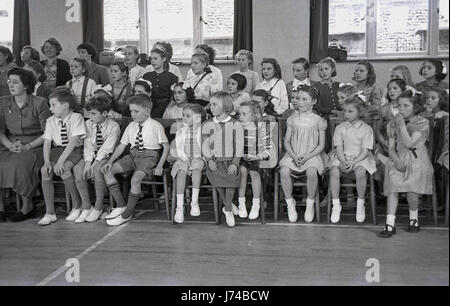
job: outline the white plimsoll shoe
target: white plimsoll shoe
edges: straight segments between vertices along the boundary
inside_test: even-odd
[[[184,222],[184,209],[183,205],[177,205],[176,210],[176,212],[174,216],[174,220],[175,222],[180,224]]]
[[[235,221],[234,214],[232,212],[228,212],[224,210],[226,209],[224,207],[222,210],[225,215],[226,218],[226,222],[229,227],[235,227]]]
[[[69,215],[64,219],[67,221],[75,221],[79,217],[81,213],[81,209],[72,209],[72,210]]]
[[[112,226],[119,226],[128,222],[131,221],[132,217],[133,216],[131,216],[127,218],[126,219],[121,216],[123,215],[120,215],[114,219],[109,219],[106,221],[107,225]]]
[[[249,218],[250,220],[254,220],[258,219],[259,215],[260,208],[260,204],[253,204],[251,208],[250,215],[249,213]]]
[[[39,226],[46,226],[51,224],[57,221],[57,217],[56,215],[46,214],[45,215],[38,223]]]
[[[121,215],[126,209],[126,207],[118,207],[117,208],[113,208],[113,209],[110,213],[105,216],[105,219],[108,220],[114,219]]]
[[[296,209],[296,204],[294,200],[294,203],[290,205],[288,205],[288,214],[289,222],[294,223],[296,223],[298,218],[298,215]]]
[[[342,206],[340,205],[333,205],[332,210],[331,218],[331,222],[334,224],[338,223],[340,220],[340,215],[342,208]]]
[[[200,216],[200,211],[199,204],[197,203],[191,203],[191,207],[190,214],[191,216],[196,217]]]
[[[240,204],[238,210],[239,210],[238,214],[240,218],[246,218],[248,217],[248,213],[246,207],[246,205],[244,204]]]
[[[94,208],[88,216],[87,215],[86,222],[87,222],[91,223],[97,221],[101,216],[103,212],[104,211],[98,211],[98,210]]]
[[[75,221],[75,223],[82,223],[86,222],[86,219],[90,214],[94,208],[92,207],[88,210],[82,210],[81,214],[80,215]]]
[[[359,223],[363,223],[364,222],[366,217],[365,212],[365,204],[363,203],[357,203],[356,221]]]
[[[304,216],[305,222],[310,223],[314,220],[315,211],[314,209],[314,205],[307,205]]]
[[[239,209],[236,205],[232,203],[232,209],[233,215],[238,216],[239,214]]]

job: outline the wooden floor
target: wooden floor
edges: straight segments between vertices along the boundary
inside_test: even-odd
[[[248,285],[369,285],[365,279],[367,258],[377,258],[380,263],[380,285],[449,285],[449,229],[428,227],[417,234],[409,234],[401,227],[394,238],[386,240],[375,237],[381,227],[368,224],[363,226],[349,225],[332,226],[325,224],[320,225],[288,224],[284,218],[277,224],[269,223],[264,226],[254,223],[238,223],[236,228],[230,229],[223,224],[218,226],[208,221],[189,221],[182,225],[172,225],[164,220],[165,212],[141,211],[132,223],[118,228],[107,227],[103,222],[79,225],[60,220],[50,227],[42,228],[36,226],[37,219],[18,224],[0,223],[0,285],[73,285],[66,282],[65,261],[70,258],[80,258],[80,285],[231,285],[235,286]],[[204,219],[214,220],[212,214]]]

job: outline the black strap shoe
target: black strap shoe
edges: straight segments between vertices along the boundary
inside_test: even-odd
[[[409,225],[407,231],[407,232],[412,233],[418,233],[420,231],[420,227],[417,220],[416,219],[412,219],[409,221]]]
[[[35,216],[34,210],[25,215],[21,212],[18,212],[13,215],[9,218],[9,221],[14,223],[16,222],[20,222],[24,221],[28,219],[34,218]]]
[[[396,228],[388,224],[386,224],[384,230],[377,235],[380,238],[391,238],[395,233],[396,235]],[[388,229],[390,228],[391,230]]]

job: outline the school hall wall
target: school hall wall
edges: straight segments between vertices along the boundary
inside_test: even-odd
[[[263,57],[276,57],[281,65],[283,78],[287,84],[292,78],[291,61],[299,57],[309,58],[309,35],[310,13],[309,8],[310,0],[253,0],[253,43],[255,58],[254,70],[260,72],[260,63]],[[67,10],[66,1],[45,0],[29,1],[30,12],[31,44],[38,49],[47,38],[54,37],[62,44],[63,50],[60,57],[67,60],[71,59],[77,54],[76,47],[82,40],[82,22],[69,23],[66,19]],[[390,69],[396,65],[403,64],[410,68],[414,81],[419,83],[422,79],[418,73],[423,59],[418,59],[372,61],[377,73],[377,85],[382,88],[387,84],[390,74]],[[350,61],[338,63],[337,67],[338,73],[336,80],[343,82],[350,82],[356,62]],[[216,66],[222,70],[225,84],[228,76],[238,69],[236,65],[216,63]],[[317,70],[313,65],[311,72],[312,79],[318,79]],[[185,76],[190,65],[181,65],[180,69]],[[448,67],[448,56],[444,61]]]

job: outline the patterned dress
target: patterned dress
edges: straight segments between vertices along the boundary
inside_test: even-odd
[[[400,193],[411,192],[419,194],[432,194],[432,188],[433,168],[425,145],[428,137],[430,128],[428,120],[420,116],[415,116],[405,125],[410,136],[417,132],[421,133],[421,137],[415,142],[411,148],[407,148],[403,142],[400,133],[400,129],[392,120],[387,127],[387,132],[389,139],[394,139],[396,143],[396,150],[400,160],[406,165],[406,170],[402,172],[396,169],[391,159],[387,162],[386,167],[384,185],[384,194],[387,196],[392,193]]]

